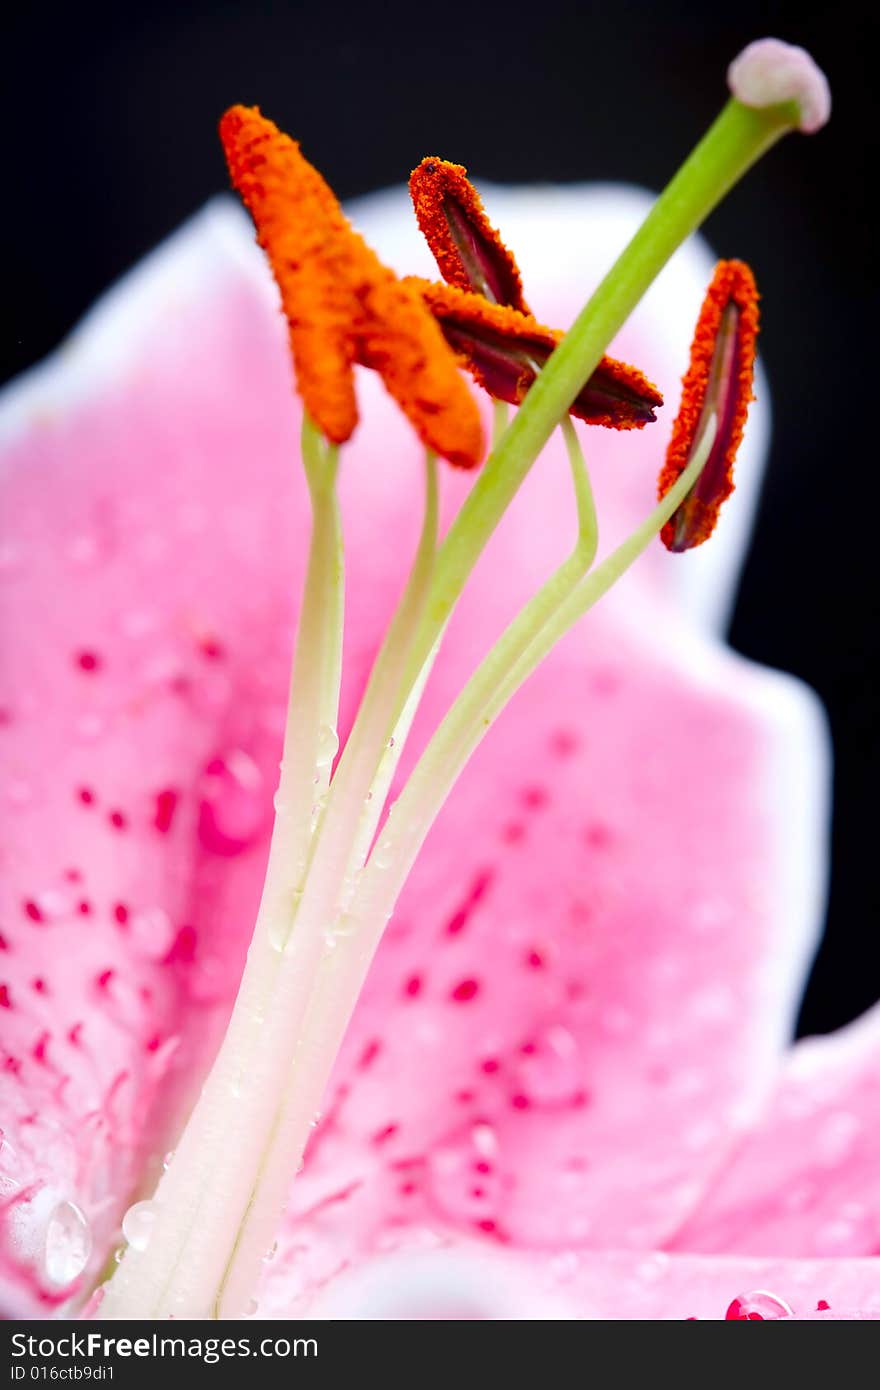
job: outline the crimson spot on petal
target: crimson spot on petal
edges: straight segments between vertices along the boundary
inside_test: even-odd
[[[165,788],[157,793],[155,799],[154,826],[161,833],[166,833],[170,830],[178,802],[178,794],[173,788]]]
[[[451,994],[452,999],[458,1002],[467,1002],[473,999],[478,992],[479,988],[478,982],[473,979],[465,979],[455,986]]]

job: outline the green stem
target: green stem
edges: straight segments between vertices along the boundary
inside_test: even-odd
[[[495,399],[493,406],[492,449],[495,450],[499,444],[508,426],[509,418],[509,408],[506,402]]]

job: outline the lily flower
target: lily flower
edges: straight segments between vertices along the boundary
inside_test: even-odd
[[[815,700],[799,683],[744,662],[718,639],[760,471],[764,424],[759,398],[739,455],[740,484],[713,544],[682,560],[654,547],[581,630],[555,645],[495,723],[435,820],[436,785],[419,772],[482,651],[556,567],[584,489],[570,439],[554,435],[476,558],[466,599],[450,613],[432,579],[418,589],[426,534],[411,429],[373,370],[358,380],[362,417],[338,477],[351,584],[338,726],[325,721],[335,657],[311,601],[332,621],[338,601],[333,456],[306,428],[307,475],[291,466],[303,409],[290,391],[286,323],[242,213],[218,201],[110,294],[57,357],[11,389],[2,406],[3,871],[0,1274],[7,1314],[74,1313],[100,1281],[97,1316],[216,1316],[671,1317],[876,1316],[880,1306],[877,1227],[876,1014],[833,1039],[788,1046],[821,911],[827,788],[826,730]],[[571,190],[520,197],[496,193],[542,318],[564,323],[651,206],[643,194]],[[382,755],[363,798],[332,797],[358,781],[338,744],[360,747],[388,622],[401,593],[431,597],[445,636],[399,763],[404,714],[376,720]],[[627,321],[620,344],[672,398],[711,261],[691,238]],[[648,432],[590,435],[602,525],[649,543],[708,457],[712,436],[643,528],[658,452]],[[317,721],[308,781],[309,868],[297,863],[286,660],[295,625],[313,643],[292,682],[297,711]],[[402,190],[366,201],[351,213],[387,265],[420,268]],[[347,812],[355,833],[336,914],[311,933],[315,864]],[[480,474],[425,472],[428,522],[435,503],[452,526],[498,479],[491,457]],[[388,883],[401,867],[414,786],[427,788],[429,835],[395,907]],[[535,392],[550,393],[569,334],[538,378],[508,433],[535,429]],[[393,776],[391,822],[369,819]],[[301,1175],[289,1184],[304,1130],[311,1134]],[[460,760],[473,730],[450,719]],[[166,1298],[159,1276],[183,1248]],[[506,685],[478,708],[493,720]],[[414,622],[404,656],[418,655],[421,628]]]

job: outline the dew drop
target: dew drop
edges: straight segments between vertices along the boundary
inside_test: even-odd
[[[290,908],[289,914],[281,918],[274,916],[270,922],[269,929],[269,938],[270,944],[276,951],[283,951],[287,944],[303,895],[302,889],[296,888],[291,891],[289,896]]]
[[[346,939],[351,937],[357,930],[359,919],[355,913],[347,912],[341,915],[335,922],[332,931],[332,935],[338,939]]]
[[[486,1159],[496,1156],[498,1149],[498,1139],[494,1128],[486,1122],[480,1122],[473,1126],[470,1137],[475,1150],[482,1158]]]
[[[377,869],[385,869],[390,865],[394,847],[393,842],[389,837],[385,837],[376,846],[371,857],[371,861]]]
[[[49,1219],[46,1235],[44,1259],[46,1274],[50,1282],[61,1288],[75,1281],[87,1266],[92,1247],[92,1236],[88,1221],[80,1208],[70,1201],[62,1201],[54,1209]]]
[[[175,1151],[171,1150],[164,1155],[162,1166],[164,1171],[167,1171],[173,1160]]]
[[[311,831],[315,830],[327,804],[328,798],[328,794],[327,793],[318,797],[311,807]]]
[[[130,938],[135,948],[149,959],[162,959],[172,947],[175,936],[175,929],[169,916],[162,908],[156,907],[137,912],[128,918]]]
[[[316,763],[319,768],[327,767],[331,764],[339,748],[339,739],[336,730],[328,724],[322,724],[318,730],[316,754]]]
[[[43,921],[51,921],[60,919],[71,914],[74,906],[73,898],[65,891],[53,889],[48,889],[37,894],[26,907],[27,915],[34,920]]]
[[[146,1249],[156,1221],[157,1211],[154,1203],[150,1201],[141,1201],[132,1205],[125,1213],[122,1219],[122,1232],[125,1239],[132,1248],[138,1251],[142,1251]]]
[[[725,1320],[775,1320],[793,1316],[793,1311],[789,1304],[776,1295],[766,1290],[756,1290],[739,1296],[732,1301],[725,1314]]]
[[[268,820],[269,802],[262,773],[252,758],[243,750],[236,748],[209,761],[202,778],[198,828],[200,842],[208,850],[221,856],[232,856],[247,848],[258,839]]]
[[[471,1131],[433,1150],[428,1159],[427,1177],[429,1189],[434,1201],[450,1219],[470,1225],[495,1218],[501,1199],[501,1179],[492,1158],[495,1152],[494,1146],[479,1145],[475,1140],[475,1134],[482,1127],[476,1126]]]
[[[544,1029],[535,1037],[528,1051],[517,1064],[516,1074],[517,1090],[535,1105],[550,1107],[584,1102],[585,1094],[582,1063],[578,1054],[577,1042],[570,1032],[562,1026],[553,1026]]]
[[[247,1311],[247,1317],[254,1317],[258,1310],[258,1305],[257,1300],[251,1299],[248,1304]]]

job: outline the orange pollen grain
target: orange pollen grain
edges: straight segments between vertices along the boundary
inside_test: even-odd
[[[220,120],[220,134],[232,181],[254,220],[258,241],[269,259],[287,321],[297,382],[306,410],[330,441],[341,444],[352,435],[358,419],[353,370],[355,362],[375,368],[426,446],[459,466],[473,467],[483,455],[482,431],[476,404],[457,370],[456,359],[420,298],[384,265],[350,225],[330,187],[301,153],[300,146],[254,108],[234,105]]]
[[[712,413],[717,417],[717,432],[710,454],[696,483],[660,534],[669,550],[680,551],[702,544],[714,531],[721,505],[734,490],[733,465],[742,437],[752,393],[753,374],[759,325],[758,294],[752,271],[743,261],[731,260],[718,262],[703,304],[691,347],[689,366],[683,380],[682,398],[658,484],[658,496],[662,498],[686,468]]]
[[[530,311],[524,299],[520,273],[514,257],[488,219],[480,196],[468,179],[466,167],[433,157],[426,157],[411,173],[409,187],[419,226],[434,256],[443,279],[450,285],[480,293],[492,303],[508,305],[526,314]]]
[[[544,365],[564,334],[539,323],[534,317],[509,306],[491,303],[481,295],[453,286],[410,277],[407,281],[420,294],[462,362],[489,395],[519,405],[538,372]],[[654,419],[653,411],[664,402],[658,390],[637,368],[605,356],[572,405],[571,413],[586,422],[616,429],[638,428]]]

